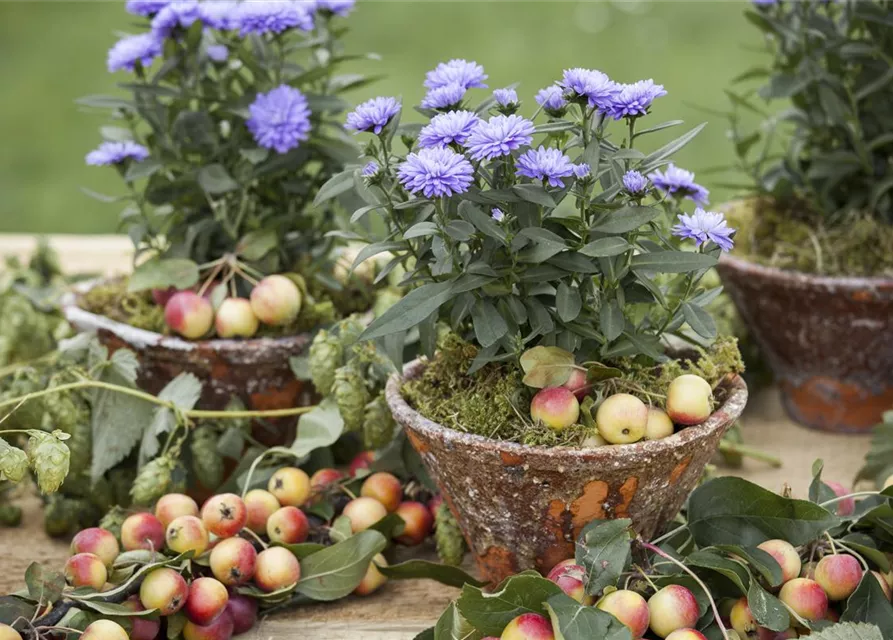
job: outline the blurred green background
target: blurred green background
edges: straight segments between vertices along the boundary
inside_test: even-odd
[[[724,109],[728,106],[723,92],[732,78],[758,61],[759,34],[742,18],[747,1],[680,2],[608,1],[389,1],[361,0],[350,20],[349,52],[378,52],[383,60],[355,65],[354,70],[387,74],[387,79],[353,97],[360,100],[376,94],[402,95],[406,104],[416,104],[422,98],[424,73],[440,61],[460,56],[485,65],[491,89],[520,81],[519,96],[533,106],[533,94],[559,77],[563,68],[577,66],[601,69],[622,83],[650,77],[666,86],[669,96],[658,100],[652,123],[683,118],[689,126],[707,120],[708,128],[678,157],[678,164],[699,173],[699,181],[712,189],[712,202],[719,203],[732,193],[716,186],[729,176],[706,173],[709,168],[729,163],[733,155],[723,118],[704,113],[701,108]],[[56,2],[29,0],[0,2],[0,84],[3,88],[0,112],[0,232],[113,233],[120,206],[94,201],[79,190],[81,186],[112,195],[123,191],[112,169],[85,167],[83,158],[100,140],[97,127],[104,122],[101,114],[81,112],[73,101],[81,95],[114,92],[115,82],[126,80],[126,74],[107,74],[105,67],[106,51],[132,22],[121,2]],[[682,134],[681,127],[667,134]]]

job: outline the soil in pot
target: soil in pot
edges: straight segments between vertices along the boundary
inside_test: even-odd
[[[558,434],[526,421],[529,393],[521,383],[521,373],[506,364],[489,364],[472,376],[465,374],[477,351],[453,336],[444,343],[442,352],[430,365],[417,361],[405,369],[406,383],[393,377],[388,386],[388,403],[436,480],[455,515],[485,579],[498,581],[511,573],[530,568],[547,571],[560,560],[573,556],[573,540],[592,519],[630,518],[637,533],[650,538],[674,517],[720,443],[720,439],[743,410],[747,394],[743,381],[734,372],[741,366],[734,340],[721,342],[714,351],[690,366],[713,381],[722,380],[715,392],[720,405],[705,423],[680,430],[667,438],[628,445],[581,447],[587,430],[576,426]],[[641,395],[657,400],[659,385],[684,369],[684,363],[671,362],[662,370],[652,370],[650,379],[639,370],[635,383],[614,381],[629,391],[634,383]]]

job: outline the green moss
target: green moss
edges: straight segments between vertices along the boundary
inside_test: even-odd
[[[451,333],[441,343],[439,352],[420,377],[403,385],[404,396],[422,415],[449,428],[495,439],[531,445],[556,446],[580,446],[585,438],[595,431],[583,424],[576,424],[558,433],[529,419],[529,403],[535,391],[522,383],[523,373],[517,364],[495,363],[486,365],[470,376],[466,373],[477,354],[477,348]],[[729,374],[743,372],[744,367],[735,337],[720,337],[708,351],[701,350],[690,358],[671,361],[657,367],[640,365],[628,360],[611,363],[624,371],[622,376],[599,383],[593,391],[596,400],[618,392],[630,393],[653,405],[663,406],[664,393],[670,381],[683,373],[692,373],[702,376],[713,386]],[[593,421],[580,418],[588,425]]]
[[[737,229],[735,253],[763,265],[815,274],[837,276],[893,276],[893,227],[867,215],[854,213],[832,225],[827,225],[822,218],[814,215],[804,203],[796,201],[781,206],[768,197],[733,202],[726,211],[730,224]]]

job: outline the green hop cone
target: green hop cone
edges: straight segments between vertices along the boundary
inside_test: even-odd
[[[446,503],[442,501],[435,514],[435,538],[438,555],[443,563],[453,566],[459,566],[462,562],[466,549],[466,543],[457,522]]]
[[[336,369],[341,366],[343,359],[343,347],[341,341],[333,334],[325,330],[321,330],[314,339],[309,350],[309,367],[312,382],[321,395],[329,395],[334,383]]]
[[[30,431],[28,453],[31,469],[36,476],[38,486],[44,494],[54,493],[61,486],[69,472],[70,452],[67,446],[59,437],[67,437],[63,432],[57,431],[50,433],[35,431]]]
[[[216,489],[222,482],[224,472],[222,459],[217,450],[218,432],[210,426],[202,426],[194,430],[191,435],[190,446],[190,451],[192,455],[192,469],[197,480],[205,487],[212,490]]]
[[[340,367],[336,370],[335,379],[332,389],[332,393],[344,423],[345,431],[359,431],[363,427],[366,405],[370,400],[369,393],[362,375],[358,369],[350,365]]]
[[[0,480],[7,480],[14,483],[20,482],[24,477],[29,467],[28,457],[25,451],[10,445],[4,440],[0,438]]]
[[[148,505],[153,503],[168,491],[171,481],[172,472],[175,466],[175,461],[165,456],[161,456],[149,462],[140,469],[131,487],[130,494],[135,504]]]
[[[92,458],[92,430],[88,415],[87,419],[77,422],[72,428],[70,432],[71,437],[66,443],[70,452],[70,466],[71,472],[80,472],[89,470]]]
[[[20,525],[22,518],[22,510],[20,507],[10,504],[0,504],[0,526],[7,527],[16,527]]]
[[[81,502],[80,500],[69,499],[59,495],[54,495],[49,497],[44,507],[44,528],[47,534],[53,537],[64,536],[77,527],[78,517],[78,508]]]
[[[381,394],[365,405],[363,430],[364,442],[367,449],[380,449],[390,443],[393,438],[396,425],[383,394]]]
[[[337,323],[337,330],[342,347],[346,348],[354,344],[365,330],[365,326],[361,321],[359,315],[353,315]]]
[[[112,533],[120,542],[121,534],[121,528],[125,519],[128,517],[127,511],[123,508],[119,506],[112,506],[100,520],[98,526]]]

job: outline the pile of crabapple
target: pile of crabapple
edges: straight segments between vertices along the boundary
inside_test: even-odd
[[[582,444],[587,447],[630,444],[644,440],[655,440],[667,437],[675,433],[676,425],[687,426],[699,424],[708,418],[713,409],[713,391],[709,383],[698,375],[684,374],[673,379],[667,388],[665,409],[648,405],[636,396],[626,393],[615,393],[603,399],[597,407],[594,418],[598,433],[591,433]],[[579,422],[581,413],[581,402],[590,391],[585,372],[575,368],[568,381],[563,386],[543,388],[533,396],[530,408],[531,418],[555,431],[561,431]]]
[[[249,338],[255,335],[261,323],[271,326],[284,326],[294,321],[301,309],[303,298],[301,291],[294,281],[284,275],[277,274],[264,277],[254,286],[248,299],[239,297],[226,297],[215,310],[208,294],[202,290],[153,290],[153,297],[157,304],[164,307],[164,321],[171,330],[188,339],[197,339],[209,334],[213,326],[217,336],[221,338]]]

